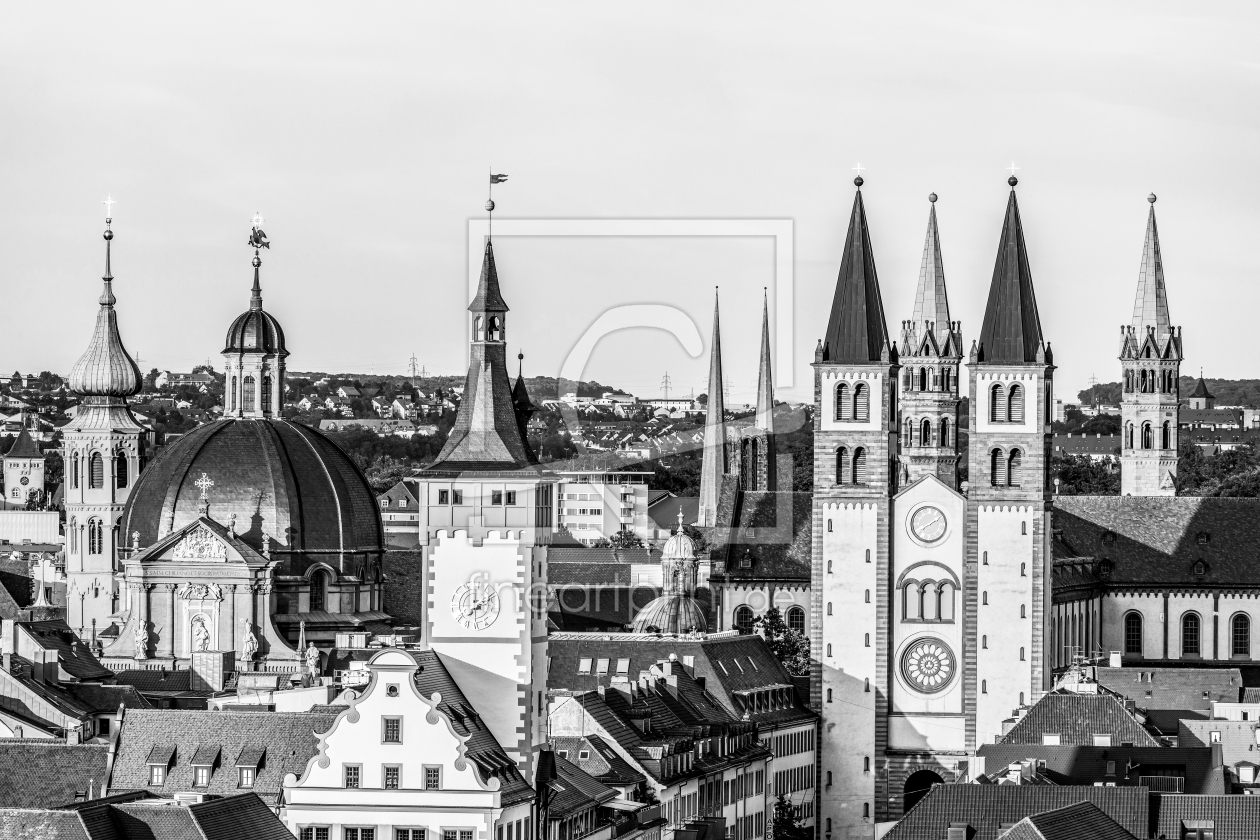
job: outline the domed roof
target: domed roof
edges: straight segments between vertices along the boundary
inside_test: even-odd
[[[114,234],[107,228],[104,237],[107,244],[106,267],[95,327],[89,346],[72,367],[68,380],[69,389],[86,397],[104,397],[123,398],[137,393],[142,389],[143,380],[140,370],[123,345],[118,329],[114,306],[116,299],[112,291],[112,274],[110,270],[109,244]]]
[[[285,340],[282,328],[274,317],[260,308],[256,309],[251,308],[236,318],[228,329],[223,352],[263,352],[286,356]]]
[[[227,526],[235,513],[236,533],[253,548],[262,552],[266,534],[272,552],[382,552],[383,540],[376,498],[362,473],[342,450],[312,428],[277,419],[221,419],[197,428],[171,445],[151,464],[142,471],[124,509],[120,531],[129,545],[136,531],[143,547],[199,518],[200,480],[204,474],[212,484],[207,489],[209,517]]]
[[[668,634],[707,633],[707,620],[702,609],[696,601],[687,595],[677,595],[663,595],[650,602],[637,614],[633,622],[632,631],[637,633],[658,632]]]
[[[694,541],[680,529],[666,541],[662,551],[662,560],[692,560],[696,558]]]

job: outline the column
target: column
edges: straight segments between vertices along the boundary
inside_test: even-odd
[[[177,636],[176,629],[176,594],[175,596],[176,584],[163,584],[163,587],[167,593],[169,601],[169,621],[164,646],[166,655],[176,657],[176,640]]]
[[[239,647],[234,643],[237,636],[236,625],[237,627],[236,612],[236,596],[237,584],[230,584],[225,587],[227,593],[229,624],[230,628],[229,633],[229,649],[237,651],[239,657]]]

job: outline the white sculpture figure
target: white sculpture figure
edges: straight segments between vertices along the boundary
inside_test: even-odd
[[[206,626],[205,619],[201,616],[197,616],[193,619],[192,626],[192,635],[193,643],[192,647],[194,651],[205,651],[210,649],[210,634]]]
[[[251,628],[248,619],[243,619],[242,622],[246,627],[244,639],[242,646],[242,660],[246,662],[252,662],[257,654],[259,647],[258,641]]]
[[[144,660],[148,659],[147,650],[149,639],[149,634],[144,621],[138,621],[135,628],[134,633],[135,660]]]
[[[317,678],[320,664],[320,655],[318,650],[314,646],[311,641],[304,653],[306,663],[312,678]]]

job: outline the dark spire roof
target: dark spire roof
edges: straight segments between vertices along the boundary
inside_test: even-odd
[[[487,239],[484,253],[482,269],[476,295],[474,299],[467,309],[471,312],[485,312],[489,311],[506,312],[509,308],[501,296],[491,240]]]
[[[1043,339],[1015,192],[1012,183],[989,295],[979,341],[979,361],[993,363],[1035,363]]]
[[[824,360],[829,362],[858,363],[877,362],[887,357],[889,344],[876,269],[860,190],[856,193],[827,330],[824,340]],[[854,180],[860,188],[860,178]]]
[[[44,456],[30,434],[28,429],[22,428],[17,437],[13,445],[5,457],[16,458],[39,458]]]
[[[755,422],[756,427],[773,433],[774,429],[773,417],[774,395],[768,322],[768,298],[763,296],[763,318],[761,338],[761,349],[757,390]]]
[[[1191,398],[1213,398],[1207,387],[1204,379],[1201,374],[1194,390],[1189,396]]]

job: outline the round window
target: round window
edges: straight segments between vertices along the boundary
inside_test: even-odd
[[[945,643],[937,639],[925,638],[917,641],[910,645],[902,656],[901,668],[903,676],[909,684],[917,690],[924,693],[935,693],[944,689],[950,682],[956,670],[956,661],[954,655]]]
[[[386,693],[388,697],[397,697],[399,694],[399,686],[396,684],[388,684],[386,689]]]

